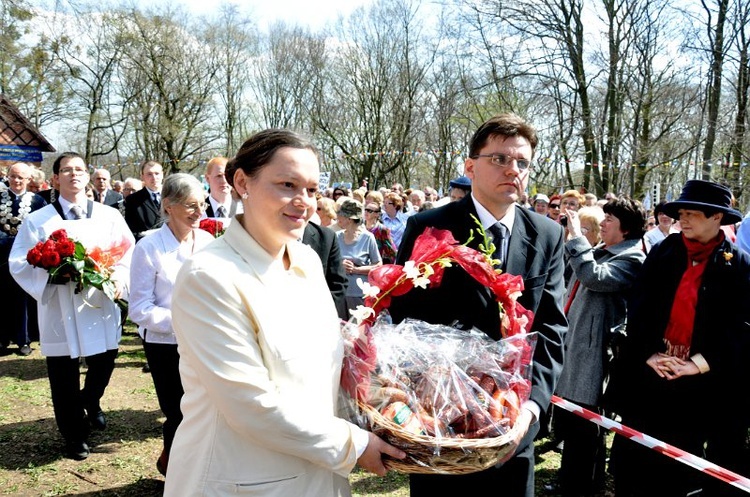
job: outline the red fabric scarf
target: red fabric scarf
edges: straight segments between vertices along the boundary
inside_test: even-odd
[[[668,324],[664,336],[664,341],[667,347],[667,354],[684,359],[689,359],[698,293],[703,274],[710,256],[719,244],[724,241],[724,234],[721,230],[719,235],[713,240],[706,244],[688,239],[683,235],[682,239],[687,249],[688,265],[677,288]]]

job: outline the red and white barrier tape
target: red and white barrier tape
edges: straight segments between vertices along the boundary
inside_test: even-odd
[[[552,403],[574,414],[647,447],[730,484],[750,494],[750,479],[723,468],[692,454],[633,429],[557,396],[552,395]]]

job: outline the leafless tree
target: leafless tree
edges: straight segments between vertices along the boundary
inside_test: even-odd
[[[191,25],[181,12],[167,7],[160,11],[145,13],[132,10],[126,35],[128,39],[123,59],[123,79],[130,104],[129,109],[138,150],[146,158],[161,160],[168,172],[187,171],[198,167],[200,155],[212,151],[222,135],[214,119],[212,100],[217,91],[216,79],[218,63],[208,45],[203,26]]]

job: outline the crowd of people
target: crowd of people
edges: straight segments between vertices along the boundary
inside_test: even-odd
[[[111,376],[125,318],[137,325],[163,415],[163,449],[156,459],[157,468],[166,478],[165,495],[228,495],[249,484],[261,495],[347,495],[349,472],[357,465],[380,476],[387,472],[382,456],[404,458],[406,453],[336,414],[343,347],[340,326],[362,302],[369,273],[384,264],[406,264],[418,236],[429,227],[450,231],[456,240],[478,249],[482,240],[469,237],[478,220],[496,247],[496,269],[523,277],[524,289],[518,301],[535,315],[528,331],[536,334],[529,395],[516,421],[519,428],[506,459],[488,469],[461,475],[412,474],[408,480],[412,497],[500,485],[505,496],[534,496],[534,440],[549,435],[561,444],[562,462],[553,491],[569,497],[600,494],[608,471],[614,475],[616,496],[731,495],[727,485],[618,436],[607,459],[605,432],[595,424],[550,406],[553,393],[599,414],[618,416],[628,425],[737,472],[747,472],[745,439],[750,421],[747,397],[734,390],[737,378],[746,378],[750,337],[744,303],[750,296],[750,257],[742,246],[744,226],[729,188],[710,181],[688,180],[678,200],[658,203],[650,213],[638,201],[610,192],[601,199],[575,189],[526,195],[538,139],[534,128],[517,115],[503,113],[484,122],[471,137],[463,175],[452,180],[444,197],[431,187],[405,189],[399,182],[376,190],[339,184],[319,190],[318,150],[307,137],[288,130],[264,130],[250,137],[232,158],[215,157],[205,165],[206,186],[189,173],[165,174],[161,164],[147,159],[140,167],[140,178],[113,181],[107,169],[90,169],[78,153],[64,153],[56,157],[49,189],[38,169],[20,162],[10,166],[0,193],[0,243],[4,280],[12,300],[0,347],[16,343],[19,355],[29,355],[37,339],[47,366],[55,418],[68,457],[82,461],[90,455],[89,432],[108,428],[101,400]],[[458,267],[449,267],[439,287],[420,289],[393,298],[389,311],[395,323],[408,318],[480,331],[500,339],[500,314],[487,289]],[[76,284],[71,274],[53,274],[29,261],[28,252],[61,231],[90,248],[114,244],[121,250],[111,269],[112,295]],[[224,233],[210,233],[200,227],[207,217],[221,222]],[[83,362],[88,368],[81,388],[79,369]]]

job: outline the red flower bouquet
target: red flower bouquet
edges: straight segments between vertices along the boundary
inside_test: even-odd
[[[37,243],[27,254],[27,260],[32,266],[46,269],[49,273],[51,283],[60,284],[75,282],[76,286],[75,291],[79,294],[84,288],[91,287],[99,289],[109,298],[115,302],[116,289],[114,283],[110,278],[113,271],[113,267],[125,254],[130,247],[130,241],[125,238],[105,249],[98,247],[88,250],[79,242],[68,237],[66,230],[62,229],[54,231],[46,241]]]
[[[200,220],[199,228],[204,230],[208,232],[217,238],[224,234],[225,230],[224,224],[220,221],[216,219],[212,218],[205,218]]]
[[[415,242],[412,259],[403,265],[385,265],[373,270],[362,287],[366,304],[352,311],[353,320],[344,326],[346,349],[341,378],[343,400],[354,422],[376,433],[408,453],[404,461],[388,460],[387,465],[393,469],[408,473],[467,473],[485,469],[501,460],[512,448],[508,443],[515,435],[513,428],[523,402],[529,398],[531,366],[536,334],[527,333],[534,315],[516,302],[523,289],[523,279],[494,269],[491,255],[495,248],[483,229],[480,251],[458,243],[449,231],[428,228]],[[501,340],[496,342],[478,330],[466,331],[409,319],[396,326],[390,323],[386,311],[393,297],[402,295],[417,287],[439,287],[446,267],[458,265],[478,282],[493,291],[501,318]]]

